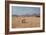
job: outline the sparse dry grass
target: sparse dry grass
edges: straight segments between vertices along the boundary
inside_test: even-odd
[[[12,27],[15,28],[28,28],[35,27],[39,27],[40,25],[40,17],[33,17],[35,16],[29,17],[19,17],[13,16],[12,19]],[[22,23],[22,20],[25,19],[25,23]]]

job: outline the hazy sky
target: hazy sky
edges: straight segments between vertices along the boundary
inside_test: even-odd
[[[16,6],[12,6],[12,15],[19,15],[30,14],[35,14],[33,13],[39,14],[40,12],[40,8],[38,7],[22,7]]]

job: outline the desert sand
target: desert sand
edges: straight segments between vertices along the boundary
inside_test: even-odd
[[[12,19],[12,28],[29,28],[36,27],[40,27],[40,17],[34,17],[36,16],[28,17],[19,17],[13,16]]]

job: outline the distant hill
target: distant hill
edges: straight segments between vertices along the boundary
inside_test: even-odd
[[[27,16],[28,17],[33,16],[40,17],[40,14],[33,13],[35,14],[30,14],[18,15],[12,15],[15,16]]]

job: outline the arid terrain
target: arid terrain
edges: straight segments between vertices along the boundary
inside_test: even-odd
[[[20,17],[12,16],[12,28],[28,28],[35,27],[39,27],[40,25],[40,17],[34,17],[36,16],[28,17]]]

